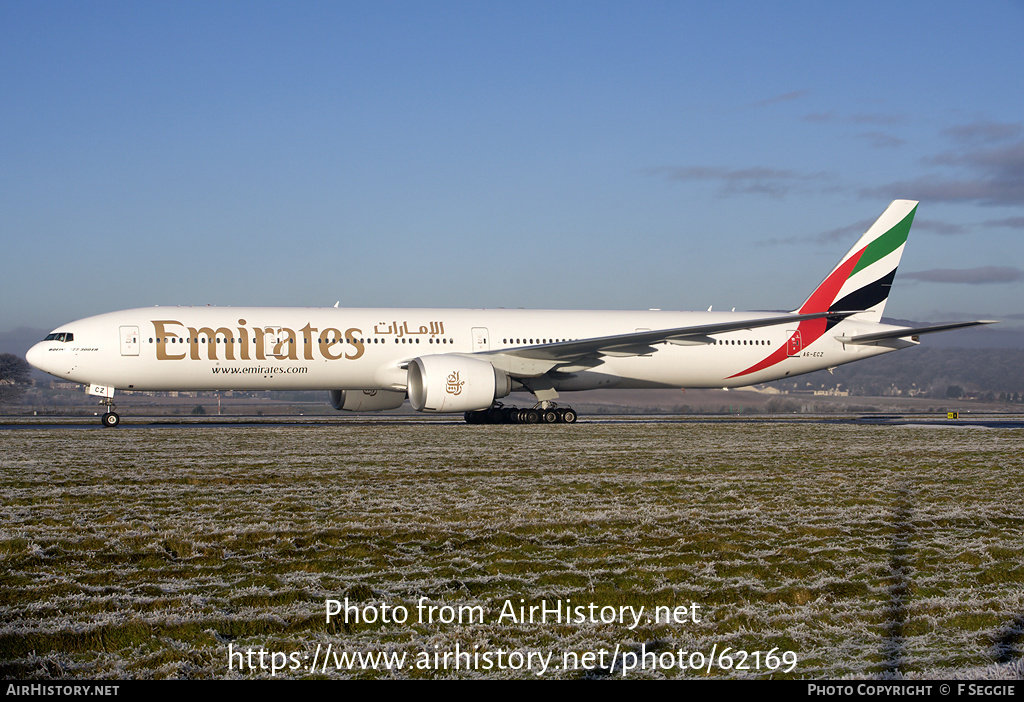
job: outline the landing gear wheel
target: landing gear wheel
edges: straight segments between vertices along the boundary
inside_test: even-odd
[[[543,409],[536,407],[531,409],[505,406],[497,403],[486,410],[469,411],[464,413],[464,419],[469,424],[541,424],[576,423],[578,416],[576,411],[570,407],[550,407]]]
[[[119,415],[112,411],[104,414],[102,417],[101,421],[104,427],[112,428],[118,426],[120,420]]]

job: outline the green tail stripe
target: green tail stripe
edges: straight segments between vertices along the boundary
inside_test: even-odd
[[[917,208],[916,205],[905,218],[884,234],[873,241],[867,246],[851,274],[851,276],[891,253],[906,242]]]

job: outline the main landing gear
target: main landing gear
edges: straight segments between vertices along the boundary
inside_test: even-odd
[[[539,424],[576,423],[578,416],[576,411],[570,407],[557,407],[550,405],[545,408],[537,407],[526,409],[504,406],[500,403],[496,403],[488,409],[465,412],[464,418],[467,423],[472,424]]]

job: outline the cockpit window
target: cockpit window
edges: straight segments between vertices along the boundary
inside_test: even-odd
[[[45,337],[44,341],[53,341],[68,342],[73,341],[73,333],[65,332],[59,333],[51,333]]]

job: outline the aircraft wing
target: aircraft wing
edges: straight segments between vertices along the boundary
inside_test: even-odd
[[[846,344],[869,344],[890,339],[902,338],[924,334],[982,325],[998,323],[994,320],[981,320],[977,321],[954,323],[913,328],[904,328],[880,332],[850,336],[836,336],[836,340]]]
[[[641,355],[655,351],[652,345],[665,343],[690,344],[701,344],[712,343],[709,335],[714,334],[787,324],[795,324],[805,320],[825,318],[839,320],[857,313],[857,311],[845,312],[825,312],[805,314],[790,314],[717,323],[648,331],[644,331],[570,341],[508,348],[494,351],[481,352],[477,355],[505,356],[544,362],[565,363],[589,356],[630,356]]]

